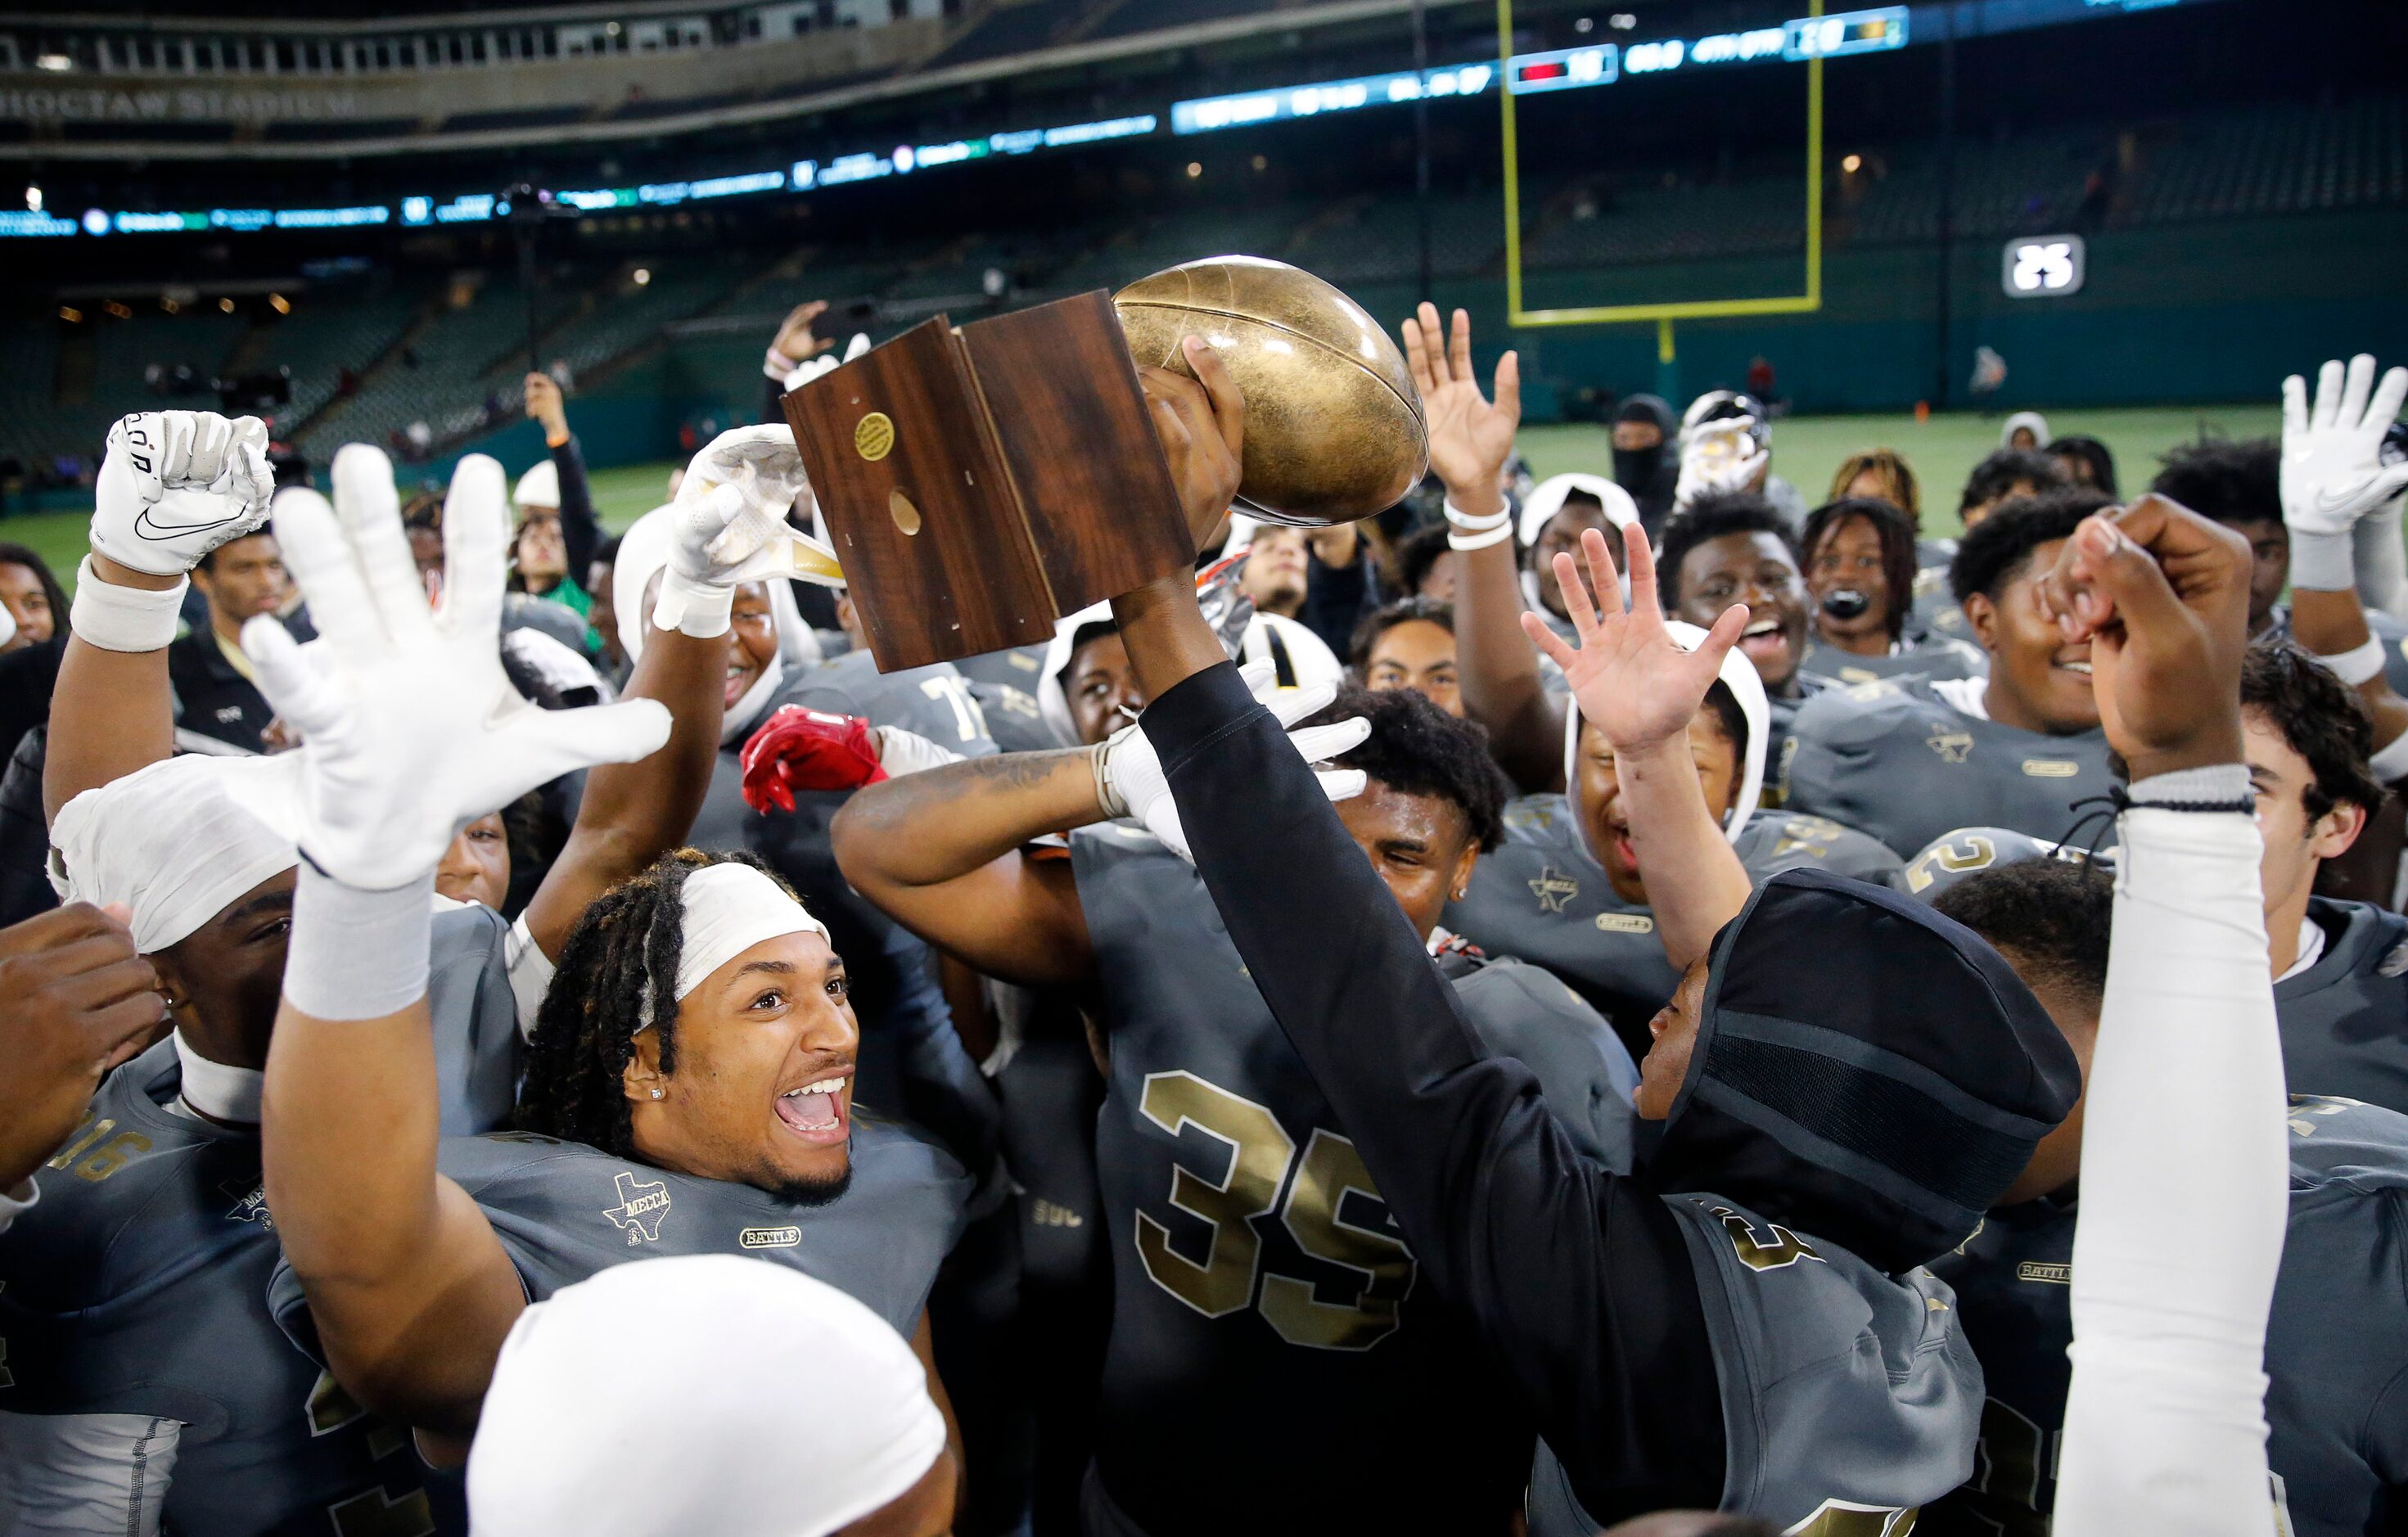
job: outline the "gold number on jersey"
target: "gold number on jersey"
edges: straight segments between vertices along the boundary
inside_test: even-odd
[[[152,1144],[146,1136],[136,1132],[125,1132],[110,1141],[76,1166],[74,1171],[78,1177],[93,1182],[105,1180],[122,1167],[132,1154],[149,1150]]]
[[[951,707],[960,741],[971,742],[987,733],[982,707],[969,693],[964,681],[958,677],[936,677],[923,680],[920,686],[924,696],[946,703]]]
[[[1808,1243],[1779,1224],[1767,1223],[1770,1240],[1760,1236],[1748,1219],[1727,1207],[1710,1208],[1710,1214],[1721,1222],[1730,1235],[1740,1260],[1752,1270],[1764,1271],[1784,1268],[1803,1259],[1822,1260],[1820,1255]]]
[[[1828,1500],[1811,1515],[1787,1530],[1787,1537],[1909,1537],[1917,1521],[1919,1507],[1903,1508],[1869,1506],[1842,1501]]]
[[[1169,1199],[1174,1207],[1204,1221],[1212,1229],[1207,1258],[1200,1264],[1175,1250],[1167,1225],[1141,1212],[1137,1216],[1137,1248],[1149,1276],[1175,1297],[1208,1316],[1219,1317],[1244,1308],[1252,1299],[1261,1243],[1250,1221],[1272,1210],[1294,1153],[1294,1143],[1268,1109],[1182,1070],[1148,1075],[1140,1108],[1147,1119],[1175,1136],[1191,1125],[1229,1146],[1226,1169],[1217,1183],[1198,1176],[1183,1166],[1174,1166]]]
[[[108,1134],[117,1125],[113,1118],[100,1118],[96,1123],[88,1110],[73,1139],[48,1162],[47,1168],[63,1171],[68,1168],[84,1151]]]
[[[381,1488],[374,1488],[328,1507],[328,1514],[337,1537],[431,1537],[436,1530],[427,1497],[423,1490],[414,1490],[397,1499],[387,1496]]]
[[[1212,1230],[1206,1258],[1200,1263],[1173,1246],[1168,1224],[1141,1211],[1136,1214],[1138,1254],[1151,1279],[1190,1307],[1209,1317],[1226,1316],[1254,1302],[1266,1322],[1289,1343],[1313,1348],[1367,1350],[1398,1328],[1398,1307],[1412,1286],[1416,1268],[1408,1249],[1392,1233],[1347,1219],[1349,1196],[1359,1203],[1382,1201],[1352,1140],[1316,1128],[1299,1160],[1294,1142],[1268,1110],[1182,1070],[1148,1075],[1140,1108],[1148,1120],[1175,1136],[1190,1126],[1228,1145],[1227,1164],[1216,1181],[1174,1165],[1169,1198],[1172,1206],[1207,1223]],[[1321,1301],[1312,1280],[1265,1273],[1256,1301],[1261,1241],[1251,1224],[1277,1206],[1283,1226],[1307,1256],[1360,1275],[1362,1287],[1352,1302]]]
[[[1312,1282],[1274,1273],[1264,1276],[1260,1312],[1275,1331],[1291,1343],[1330,1349],[1366,1350],[1398,1328],[1398,1305],[1412,1286],[1415,1265],[1402,1243],[1387,1232],[1347,1222],[1340,1213],[1350,1190],[1376,1201],[1379,1195],[1352,1140],[1318,1128],[1313,1132],[1283,1210],[1282,1220],[1305,1254],[1363,1275],[1364,1286],[1356,1302],[1333,1304],[1316,1300]]]
[[[2317,1128],[2312,1117],[2329,1117],[2358,1105],[2360,1101],[2329,1096],[2290,1095],[2287,1123],[2290,1130],[2302,1137],[2313,1136]]]
[[[1998,855],[1994,842],[1986,837],[1972,835],[1961,842],[1952,841],[1940,844],[1928,851],[1910,867],[1907,873],[1911,893],[1919,895],[1931,884],[1941,870],[1956,873],[1987,869]]]

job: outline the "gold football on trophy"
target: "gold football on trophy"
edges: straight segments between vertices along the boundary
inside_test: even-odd
[[[1129,284],[1112,299],[1136,360],[1194,377],[1180,348],[1182,336],[1197,335],[1221,353],[1244,395],[1246,409],[1240,499],[1249,511],[1274,523],[1323,527],[1369,517],[1398,502],[1427,467],[1427,439],[1422,404],[1397,344],[1367,311],[1332,285],[1285,263],[1241,255],[1224,255],[1183,264]]]

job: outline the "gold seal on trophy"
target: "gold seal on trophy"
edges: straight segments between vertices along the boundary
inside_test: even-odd
[[[1397,344],[1367,311],[1329,283],[1287,264],[1250,256],[1226,255],[1183,264],[1129,284],[1112,298],[1135,359],[1193,377],[1179,346],[1183,336],[1197,335],[1220,352],[1245,396],[1246,415],[1240,497],[1247,510],[1274,523],[1322,527],[1373,516],[1399,501],[1427,468],[1427,439],[1422,404]]]

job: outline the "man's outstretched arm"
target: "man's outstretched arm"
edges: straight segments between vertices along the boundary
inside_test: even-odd
[[[281,1240],[337,1378],[369,1408],[453,1436],[471,1429],[496,1352],[523,1302],[518,1276],[482,1213],[436,1168],[440,1117],[426,996],[433,869],[457,828],[494,806],[575,768],[637,759],[667,739],[666,711],[652,701],[549,713],[520,701],[501,669],[497,650],[507,512],[499,465],[472,455],[455,469],[445,521],[447,578],[442,616],[430,615],[399,525],[388,462],[379,451],[352,444],[334,463],[337,509],[312,492],[285,492],[275,514],[287,562],[311,602],[323,647],[306,656],[273,622],[254,622],[243,634],[265,696],[301,731],[304,744],[244,784],[247,809],[292,837],[304,855],[279,1014],[267,1062],[263,1123],[265,1177]]]
[[[1256,986],[1354,1140],[1434,1287],[1473,1320],[1514,1379],[1594,1514],[1608,1517],[1668,1504],[1715,1504],[1725,1472],[1714,1372],[1684,1242],[1660,1201],[1583,1157],[1546,1110],[1534,1076],[1517,1061],[1487,1057],[1399,909],[1329,806],[1327,795],[1276,718],[1255,702],[1197,612],[1192,586],[1177,577],[1114,600],[1123,636],[1152,703],[1140,724],[1166,770],[1196,862]],[[1243,406],[1219,360],[1200,346],[1189,353],[1205,386],[1177,402],[1197,441],[1219,430],[1233,481]]]

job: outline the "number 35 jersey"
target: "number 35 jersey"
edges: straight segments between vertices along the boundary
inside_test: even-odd
[[[1529,1464],[1533,1432],[1471,1334],[1417,1276],[1415,1262],[1351,1142],[1251,982],[1199,876],[1149,837],[1106,826],[1073,836],[1072,861],[1096,956],[1111,1064],[1096,1147],[1114,1272],[1114,1311],[1098,1408],[1089,1533],[1221,1534],[1243,1530],[1503,1532],[1517,1506]],[[1490,1050],[1518,1056],[1538,1072],[1575,1141],[1627,1145],[1634,1070],[1600,1017],[1543,971],[1501,961],[1455,978],[1463,1009]]]

